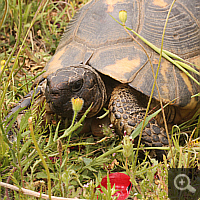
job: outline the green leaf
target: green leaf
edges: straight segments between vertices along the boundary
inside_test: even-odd
[[[29,16],[30,16],[30,11],[32,6],[32,2],[28,4],[25,8],[24,14],[23,21],[25,25],[23,25],[28,27],[30,26],[30,24],[27,25],[27,21]],[[29,26],[28,26],[28,25],[29,25]]]
[[[154,173],[150,172],[152,171],[147,171],[147,178],[148,178],[150,183],[153,183],[154,177]]]
[[[27,174],[27,169],[29,168],[33,161],[33,159],[32,158],[28,158],[29,160],[25,165],[23,168],[22,172],[23,176],[26,172]]]
[[[46,180],[47,176],[46,172],[39,172],[35,174],[36,176],[36,178],[41,179],[41,178],[45,178]],[[50,177],[55,180],[59,180],[56,176],[55,177],[53,173],[50,173]]]
[[[58,138],[60,139],[64,137],[68,137],[67,136],[71,135],[72,132],[76,130],[81,126],[82,126],[82,123],[86,117],[92,106],[92,103],[78,122],[73,126],[71,126],[67,129],[65,131],[63,135]]]
[[[53,139],[54,143],[57,139],[58,138],[59,126],[61,122],[62,121],[59,121],[56,128],[55,134]]]
[[[187,64],[183,62],[176,60],[176,64],[177,63],[186,69],[200,76],[200,73],[196,70]]]
[[[140,134],[143,123],[143,120],[136,128],[132,133],[130,136],[133,140],[135,138]],[[161,108],[155,112],[147,117],[145,121],[144,126],[145,127],[151,119],[155,117],[161,110]]]
[[[88,158],[83,158],[83,160],[86,166],[90,164],[92,161],[92,159]]]
[[[13,125],[15,123],[19,113],[20,112],[26,108],[19,108],[18,110],[9,117],[7,118],[5,122],[4,123],[6,127],[7,125],[6,130],[6,134],[9,132]]]
[[[20,158],[22,158],[26,150],[27,151],[28,151],[28,147],[31,145],[32,141],[32,139],[29,139],[28,141],[24,143],[20,151]]]
[[[20,124],[20,128],[19,133],[22,133],[28,126],[28,120],[31,115],[31,110],[29,110],[25,113],[26,114],[22,116]]]

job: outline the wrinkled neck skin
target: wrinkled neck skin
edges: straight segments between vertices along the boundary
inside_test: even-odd
[[[102,108],[107,100],[106,89],[105,85],[102,79],[98,73],[91,67],[87,65],[81,65],[77,66],[73,66],[62,68],[51,74],[47,77],[45,93],[46,101],[48,104],[48,106],[52,112],[64,118],[71,118],[73,114],[71,98],[80,98],[84,100],[84,104],[80,112],[79,111],[79,116],[82,116],[92,103],[91,111],[87,115],[88,118],[95,116]]]

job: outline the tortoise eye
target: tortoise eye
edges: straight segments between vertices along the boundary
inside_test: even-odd
[[[74,82],[72,86],[72,90],[73,92],[77,92],[82,88],[83,84],[83,79],[81,79],[79,80]]]

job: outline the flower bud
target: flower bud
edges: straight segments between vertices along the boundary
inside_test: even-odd
[[[127,12],[125,10],[121,10],[119,13],[119,18],[123,25],[125,25],[125,23],[127,19]]]
[[[1,66],[1,70],[3,70],[3,68],[6,62],[5,60],[1,60],[0,64]]]
[[[133,146],[132,141],[131,141],[129,136],[127,135],[125,135],[123,141],[123,154],[125,158],[127,158],[132,154],[133,150]]]
[[[1,66],[4,66],[6,62],[5,60],[1,60]]]
[[[84,102],[84,100],[83,99],[78,97],[79,98],[73,98],[71,99],[72,105],[72,107],[75,113],[76,111],[77,113],[82,109]]]

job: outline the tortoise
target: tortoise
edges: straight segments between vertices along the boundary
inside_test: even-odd
[[[131,28],[152,43],[159,47],[161,44],[163,29],[165,22],[172,0],[150,0],[146,1],[126,0],[92,0],[85,5],[77,12],[72,20],[68,25],[54,55],[44,69],[46,71],[34,82],[33,87],[39,85],[36,93],[41,95],[40,99],[46,99],[47,105],[47,111],[54,113],[64,118],[71,117],[72,111],[71,98],[82,98],[84,102],[83,108],[79,114],[82,115],[93,101],[92,107],[86,118],[91,118],[97,116],[104,106],[108,106],[110,112],[109,117],[117,132],[130,134],[144,117],[148,101],[154,81],[153,74],[150,64],[146,54],[140,46],[126,32],[123,27],[118,24],[109,16],[111,15],[118,20],[119,11],[123,10],[127,11],[127,17],[126,26]],[[200,67],[200,4],[199,0],[177,0],[173,6],[167,26],[163,48]],[[199,108],[200,102],[198,96],[191,98],[191,96],[200,92],[200,87],[184,73],[164,58],[162,58],[157,80],[157,84],[160,92],[161,98],[164,104],[172,102],[165,110],[166,119],[169,127],[174,124],[179,124],[191,118]],[[162,146],[169,145],[163,125],[163,118],[161,114],[149,122],[143,131],[142,138],[142,143],[148,146]],[[158,66],[159,55],[144,43],[140,41],[150,57],[155,72]],[[11,110],[11,114],[21,107],[29,107],[33,94],[32,90],[16,107]],[[159,104],[158,90],[155,87],[151,109]],[[199,75],[190,72],[196,80],[200,81]],[[192,66],[199,72],[200,68]],[[139,40],[136,36],[132,36],[137,40]]]

